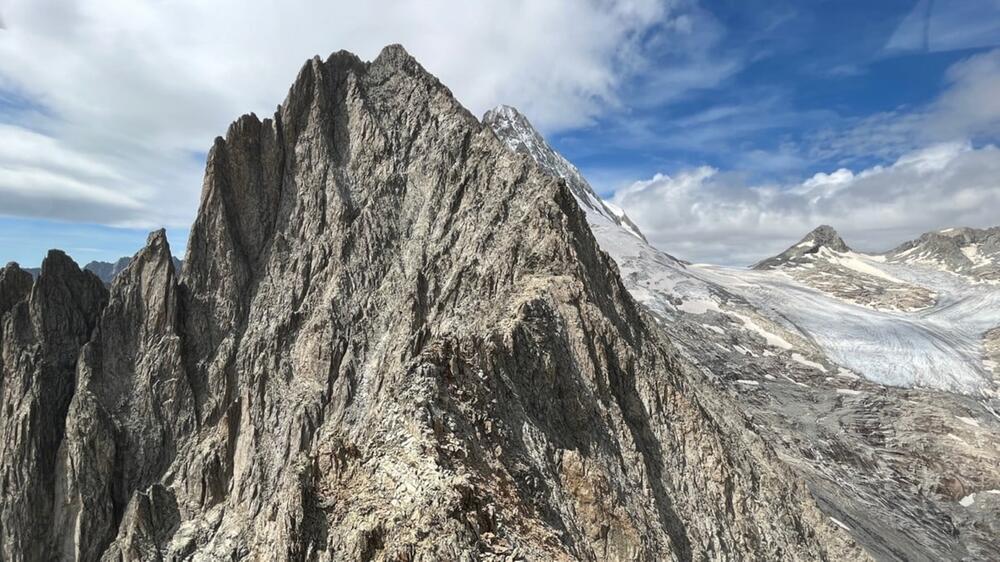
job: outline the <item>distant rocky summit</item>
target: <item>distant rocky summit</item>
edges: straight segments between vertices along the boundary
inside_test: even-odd
[[[892,263],[900,263],[927,266],[962,275],[981,281],[1000,282],[1000,227],[985,229],[966,228],[950,228],[924,234],[917,239],[903,244],[885,254],[886,260]]]
[[[752,267],[756,270],[780,270],[809,286],[847,301],[880,310],[914,311],[930,307],[936,302],[934,292],[919,284],[905,281],[894,276],[879,265],[885,258],[854,252],[831,226],[823,225],[813,230],[799,242],[778,255],[761,261]]]
[[[508,147],[455,100],[450,91],[398,46],[389,46],[371,63],[344,52],[306,62],[274,118],[240,117],[212,147],[183,271],[179,273],[162,230],[118,273],[109,287],[57,251],[48,255],[35,282],[12,264],[0,276],[2,383],[0,387],[0,560],[864,560],[868,558],[845,527],[822,513],[806,485],[778,456],[734,399],[688,360],[627,291],[612,260],[599,249],[569,182]]]
[[[840,253],[846,253],[852,251],[841,238],[834,228],[828,225],[821,225],[812,231],[796,244],[780,254],[762,261],[754,265],[753,269],[772,269],[783,266],[808,263],[809,259],[814,258],[824,248],[831,252]]]
[[[133,257],[123,257],[113,263],[100,261],[92,261],[86,264],[83,269],[95,274],[105,285],[110,285],[116,276],[123,271],[128,266]],[[25,271],[36,278],[40,273],[42,268],[25,268]],[[176,258],[172,258],[176,270],[179,272],[182,266],[182,261]]]

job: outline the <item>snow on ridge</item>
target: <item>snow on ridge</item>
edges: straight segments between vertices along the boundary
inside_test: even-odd
[[[823,282],[837,281],[818,266],[828,260],[838,276],[856,272],[863,285],[901,284],[933,291],[935,303],[927,307],[878,310],[839,299],[786,274],[783,266],[772,270],[750,270],[716,266],[684,264],[649,245],[620,208],[600,199],[574,165],[552,149],[514,108],[499,107],[492,117],[502,122],[490,124],[509,148],[531,157],[555,175],[564,178],[585,212],[599,244],[618,264],[623,279],[632,295],[661,319],[673,315],[703,315],[704,333],[727,337],[734,329],[749,331],[763,338],[768,348],[734,348],[769,357],[776,356],[769,348],[802,365],[826,373],[826,366],[810,359],[819,347],[824,361],[837,365],[836,376],[851,379],[860,376],[880,384],[909,387],[929,387],[970,394],[995,392],[981,352],[981,334],[1000,324],[1000,292],[992,286],[976,285],[967,277],[911,266],[914,261],[935,259],[916,241],[898,252],[874,256],[851,251],[828,226],[815,230],[813,238],[831,239],[814,253],[801,252],[814,242],[799,241],[796,262],[787,266],[810,272]],[[806,343],[793,343],[744,314],[734,311],[728,299],[734,296],[761,317],[792,333],[800,334]],[[975,261],[983,252],[963,248],[959,256]],[[711,313],[723,313],[738,322],[729,324]],[[732,346],[719,348],[732,353]]]

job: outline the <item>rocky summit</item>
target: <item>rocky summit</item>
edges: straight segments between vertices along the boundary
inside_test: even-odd
[[[828,225],[821,225],[809,233],[798,243],[776,256],[764,260],[754,265],[754,269],[763,270],[772,269],[802,262],[807,259],[813,257],[824,249],[830,252],[839,253],[846,253],[851,251],[834,228]]]
[[[370,63],[345,52],[307,62],[272,119],[243,115],[212,148],[182,274],[176,270],[165,235],[157,231],[108,288],[61,253],[50,253],[36,282],[12,265],[0,274],[2,315],[0,560],[58,560],[862,560],[868,557],[845,530],[820,512],[805,485],[783,464],[731,398],[676,352],[667,334],[632,300],[609,257],[600,251],[567,182],[507,147],[399,46],[390,46]]]

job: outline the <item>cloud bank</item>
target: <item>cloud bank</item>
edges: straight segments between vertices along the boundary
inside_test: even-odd
[[[625,209],[654,245],[678,256],[698,262],[746,265],[784,250],[816,226],[830,223],[856,250],[883,251],[920,234],[946,225],[983,227],[996,225],[1000,200],[1000,149],[992,145],[976,148],[967,143],[946,143],[907,153],[888,166],[876,166],[856,172],[843,168],[830,173],[819,173],[799,184],[747,186],[738,176],[705,166],[669,176],[660,174],[618,191],[613,201]]]
[[[810,140],[809,159],[854,162],[860,154],[893,163],[853,170],[848,165],[828,173],[819,173],[799,183],[752,185],[741,174],[706,166],[685,169],[673,175],[660,174],[617,191],[613,200],[627,211],[654,244],[667,251],[694,261],[745,265],[780,252],[816,226],[827,223],[838,229],[847,242],[862,250],[881,251],[928,231],[953,226],[986,227],[1000,225],[1000,149],[989,142],[1000,129],[1000,49],[974,55],[952,65],[945,74],[945,90],[926,106],[873,115],[843,130],[831,130]],[[748,162],[741,169],[762,166]]]

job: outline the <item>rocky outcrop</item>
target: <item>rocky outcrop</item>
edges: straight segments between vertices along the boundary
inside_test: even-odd
[[[756,270],[780,270],[797,280],[820,291],[846,301],[878,310],[909,312],[929,308],[937,302],[935,292],[922,285],[897,278],[882,265],[885,260],[880,256],[872,256],[852,251],[831,226],[823,225],[815,229],[798,243],[779,255],[763,260],[752,267]]]
[[[669,341],[628,295],[611,260],[599,250],[568,185],[507,148],[404,50],[392,45],[369,64],[346,52],[307,62],[273,119],[242,116],[209,153],[202,200],[179,281],[162,233],[157,233],[112,285],[110,298],[81,357],[52,485],[53,515],[44,556],[76,560],[269,559],[309,560],[524,559],[534,560],[865,559],[846,532],[828,520],[731,402],[676,354]],[[1,509],[22,533],[29,525],[5,504]],[[11,553],[23,543],[4,542]]]
[[[80,348],[91,335],[107,295],[102,283],[91,274],[83,271],[63,253],[52,250],[44,261],[37,281],[31,287],[30,275],[9,264],[0,275],[0,322],[3,326],[0,347],[0,477],[0,559],[14,562],[46,559],[46,535],[51,530],[57,450],[63,438],[65,417],[74,388],[74,375]]]
[[[913,264],[926,266],[966,276],[975,280],[995,282],[1000,281],[1000,227],[985,229],[978,229],[964,227],[946,229],[923,234],[918,239],[907,242],[884,254],[886,260],[892,263]]]
[[[130,546],[136,530],[129,527],[135,518],[124,517],[166,491],[156,483],[165,475],[183,441],[197,429],[193,395],[185,367],[179,327],[179,292],[173,262],[163,230],[150,235],[145,248],[131,260],[112,285],[109,302],[103,314],[94,337],[83,349],[75,394],[66,421],[66,438],[59,452],[59,477],[55,487],[57,532],[52,544],[59,559],[97,560],[117,534]],[[130,559],[149,559],[142,550],[122,548],[122,555]],[[156,533],[164,533],[164,518],[162,501],[157,506]]]
[[[106,285],[110,285],[113,281],[132,261],[132,257],[123,257],[114,262],[92,261],[86,264],[83,269],[89,271],[99,278]],[[175,271],[180,272],[182,267],[182,261],[176,258],[172,258]],[[40,268],[29,268],[24,270],[34,277],[37,277],[40,272]]]
[[[754,265],[753,269],[763,270],[801,263],[804,259],[819,253],[823,249],[837,253],[845,253],[851,250],[832,226],[822,225],[813,230],[797,243],[778,255],[764,260]]]
[[[0,318],[11,310],[17,303],[25,299],[31,291],[33,279],[30,273],[21,269],[18,264],[11,262],[0,271]]]

